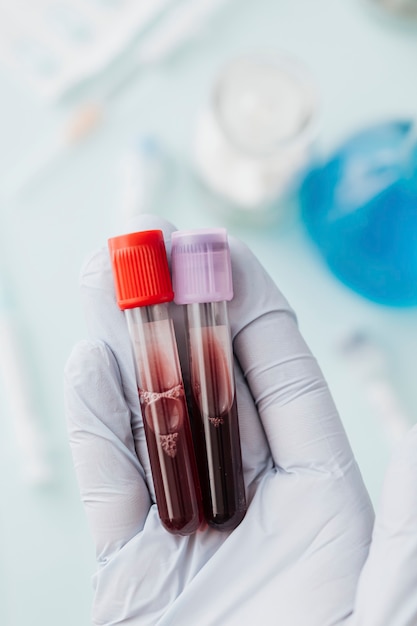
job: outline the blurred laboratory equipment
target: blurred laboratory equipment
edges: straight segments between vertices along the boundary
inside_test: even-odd
[[[349,365],[359,389],[363,389],[366,401],[373,415],[378,421],[389,446],[394,447],[411,428],[413,422],[404,410],[390,373],[388,356],[381,345],[369,332],[361,330],[354,330],[346,335],[340,345],[340,352],[345,361]]]
[[[191,40],[201,37],[202,27],[206,25],[210,17],[214,13],[231,0],[187,0],[189,1],[180,3],[178,7],[169,12],[168,16],[158,24],[158,28],[153,31],[141,42],[138,53],[137,58],[139,64],[149,64],[159,62],[166,58]]]
[[[417,21],[417,0],[367,0],[367,3],[378,9],[382,10],[393,16],[409,21]]]
[[[36,408],[36,404],[32,391],[32,381],[30,380],[28,363],[24,353],[22,337],[9,287],[5,283],[4,278],[0,284],[0,384],[1,394],[5,400],[5,409],[12,422],[12,431],[16,439],[16,447],[19,458],[19,464],[22,480],[29,485],[37,486],[49,483],[53,478],[52,469],[48,456],[46,436],[41,427],[41,420]]]
[[[313,168],[304,181],[300,193],[303,219],[310,234],[329,267],[346,285],[367,298],[386,305],[401,306],[417,305],[417,144],[416,129],[410,121],[397,120],[378,124],[360,131],[343,143],[329,159]]]
[[[198,116],[193,147],[193,158],[198,175],[208,188],[218,197],[225,200],[231,211],[258,221],[279,213],[283,199],[291,194],[310,158],[317,130],[317,118],[318,98],[313,79],[300,61],[278,53],[245,55],[232,60],[221,70],[212,87],[208,103]]]
[[[109,65],[122,43],[121,32],[117,36],[117,47],[112,32],[119,20],[130,35],[123,41],[125,49],[135,34],[142,33],[137,43],[133,44],[124,65],[103,80],[102,85],[91,87],[88,97],[73,105],[50,135],[43,139],[42,145],[29,151],[11,171],[7,172],[0,190],[2,196],[8,200],[19,193],[27,191],[30,185],[44,175],[55,161],[82,141],[98,128],[111,109],[114,100],[126,86],[148,66],[162,63],[193,40],[199,37],[213,15],[230,0],[187,0],[178,4],[172,0],[156,0],[151,6],[129,2],[120,3],[115,0],[99,1],[92,7],[86,7],[84,2],[77,2],[65,11],[58,9],[58,2],[53,0],[36,0],[35,8],[39,8],[38,19],[30,26],[33,31],[24,35],[27,39],[45,37],[41,46],[56,45],[56,49],[48,52],[58,57],[61,52],[61,38],[56,42],[51,30],[55,21],[46,20],[49,31],[45,33],[38,21],[56,12],[74,37],[67,44],[72,51],[66,60],[73,68],[59,67],[58,61],[52,65],[57,65],[56,72],[45,72],[42,59],[35,49],[38,45],[33,42],[29,47],[30,71],[36,75],[35,86],[51,100],[55,101],[68,93],[73,87],[86,81]],[[1,18],[5,29],[10,18],[11,30],[6,41],[0,44],[0,61],[7,66],[18,62],[6,45],[12,48],[15,44],[8,39],[19,41],[23,35],[20,31],[27,22],[18,16],[27,3],[22,0],[12,9],[0,7],[0,36],[2,32]],[[95,52],[90,59],[90,64],[82,62],[86,51],[86,40],[73,34],[74,21],[88,24],[88,44],[94,46]],[[90,33],[95,29],[99,29],[100,35]]]
[[[121,182],[122,186],[121,199],[121,215],[126,225],[132,218],[140,214],[157,212],[157,202],[168,181],[169,158],[159,139],[155,135],[149,134],[136,136],[121,159]]]
[[[137,34],[145,31],[175,0],[153,0],[149,2],[137,2],[133,0],[98,0],[91,2],[76,0],[65,3],[58,0],[18,0],[14,2],[1,2],[0,7],[0,61],[20,78],[31,86],[40,96],[48,101],[53,101],[61,97],[71,88],[101,71],[129,45]]]
[[[147,37],[137,59],[143,63],[159,61],[185,40],[199,35],[199,29],[212,13],[228,0],[188,0],[181,2],[174,0],[153,0],[149,2],[138,2],[134,0],[97,0],[90,2],[79,0],[64,3],[60,0],[18,0],[14,2],[0,2],[0,62],[25,82],[46,101],[56,101],[77,85],[90,79],[103,70],[135,41],[136,37],[143,34]]]
[[[12,200],[19,195],[29,191],[34,183],[38,182],[48,173],[51,166],[93,132],[100,125],[104,112],[103,105],[98,102],[91,101],[82,104],[69,114],[61,126],[50,131],[46,137],[42,137],[42,141],[40,145],[28,150],[26,155],[22,156],[18,164],[4,175],[0,189],[0,194],[6,202]]]

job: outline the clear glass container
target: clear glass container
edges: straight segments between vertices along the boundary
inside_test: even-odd
[[[258,219],[269,215],[276,216],[284,206],[283,200],[290,196],[310,158],[317,130],[317,92],[311,76],[301,62],[283,55],[261,55],[243,56],[232,61],[224,67],[213,86],[209,102],[198,117],[193,147],[195,167],[199,177],[210,190],[227,205],[232,214]]]

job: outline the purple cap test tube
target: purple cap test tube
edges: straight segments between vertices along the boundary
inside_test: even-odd
[[[204,229],[188,231],[177,231],[172,234],[172,274],[175,303],[185,305],[191,382],[191,422],[203,499],[204,514],[209,525],[220,530],[234,529],[242,520],[246,512],[246,503],[233,366],[233,354],[227,303],[233,296],[230,254],[226,229]]]

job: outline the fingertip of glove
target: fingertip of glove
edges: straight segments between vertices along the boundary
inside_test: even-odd
[[[113,280],[111,270],[110,259],[108,249],[105,245],[90,254],[85,260],[81,268],[79,276],[79,283],[80,287],[91,287],[103,289],[113,289]]]
[[[84,287],[100,289],[112,291],[114,289],[109,252],[107,246],[103,246],[91,253],[85,260],[81,268],[79,279],[80,286]],[[161,230],[163,233],[164,240],[168,255],[170,254],[171,242],[171,235],[177,228],[170,222],[161,217],[148,214],[133,217],[128,223],[123,233],[150,230]]]
[[[65,382],[73,384],[80,380],[88,382],[91,376],[97,376],[97,372],[101,371],[104,365],[106,369],[110,369],[119,376],[119,372],[115,357],[109,347],[103,341],[91,340],[86,339],[79,342],[74,346],[69,356],[64,369],[64,376]]]
[[[270,275],[257,257],[249,247],[241,240],[233,236],[228,237],[231,256],[234,286],[236,292],[246,292],[249,285],[252,293],[259,293],[262,297],[273,294],[274,296],[278,296],[283,299],[282,294]]]
[[[386,473],[377,518],[379,529],[389,534],[402,533],[408,530],[415,530],[415,517],[417,509],[417,425],[412,428],[398,444],[393,454]]]
[[[235,295],[229,308],[231,314],[232,330],[234,336],[251,321],[271,312],[284,311],[292,316],[296,320],[295,314],[285,297],[261,262],[247,245],[242,240],[229,235],[229,243],[231,254],[233,281]]]
[[[228,241],[232,256],[249,255],[253,256],[253,254],[248,246],[239,238],[233,235],[229,234],[228,237]]]
[[[400,468],[404,466],[409,469],[412,469],[416,474],[417,479],[417,424],[411,428],[399,442],[396,447],[391,461],[390,468]]]

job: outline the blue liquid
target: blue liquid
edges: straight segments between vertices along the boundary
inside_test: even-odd
[[[311,236],[318,246],[326,262],[335,275],[356,292],[376,302],[394,306],[408,306],[417,304],[417,146],[406,144],[411,128],[411,123],[398,121],[379,125],[358,134],[350,140],[324,165],[311,171],[302,184],[301,193],[302,217]]]

